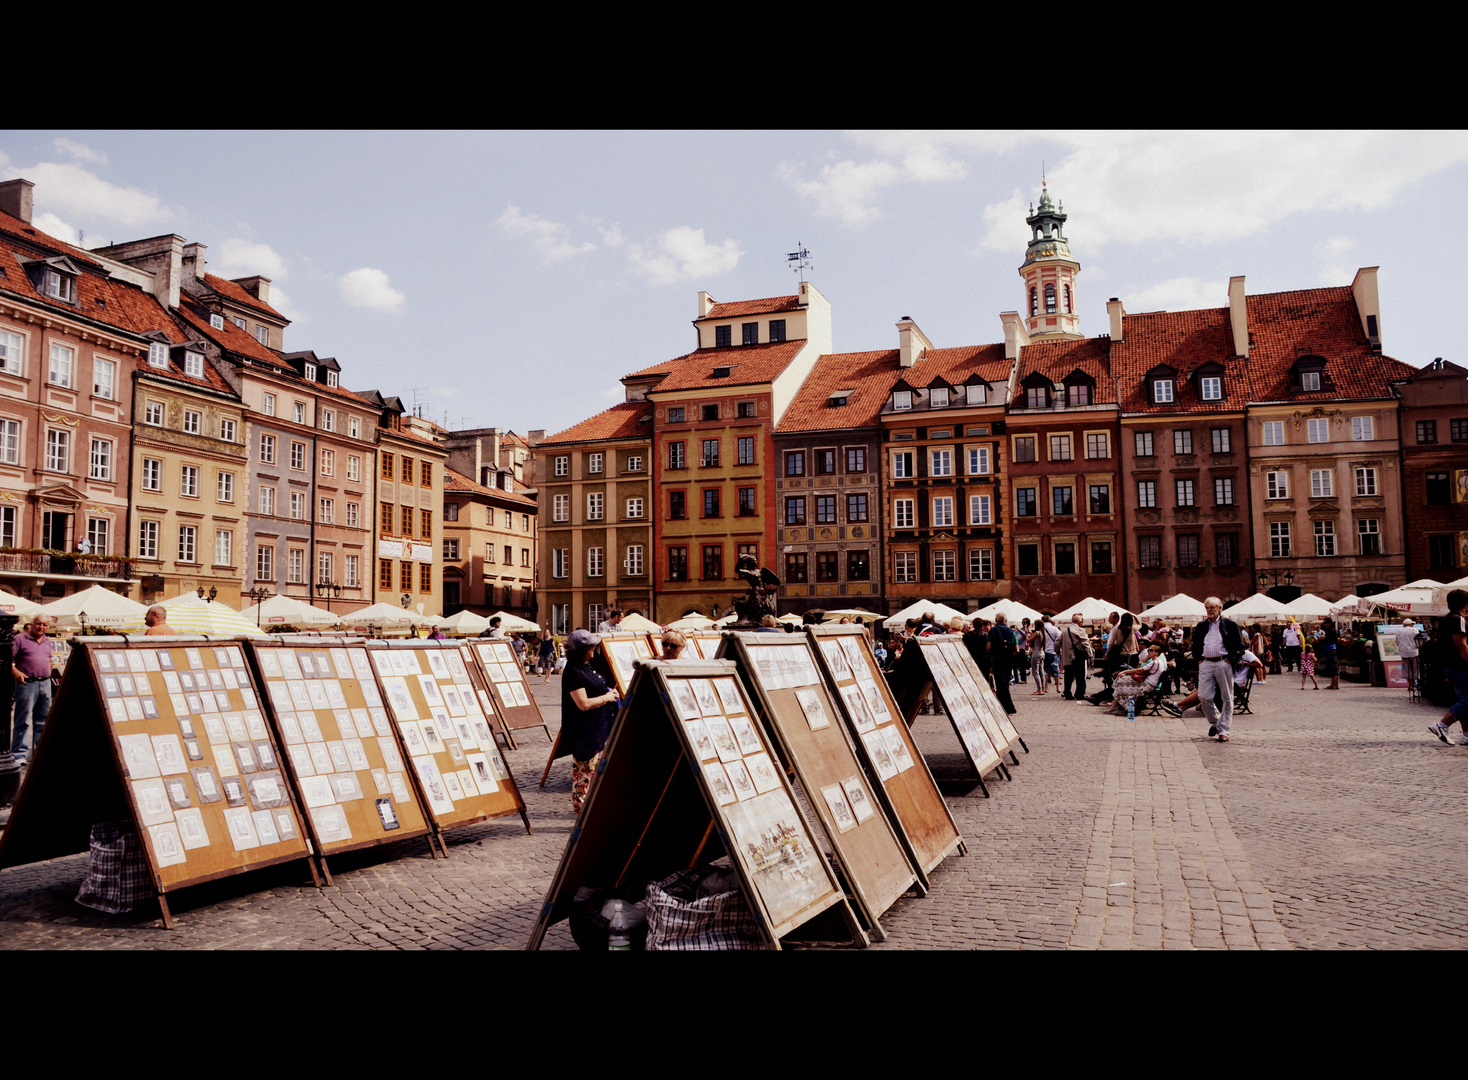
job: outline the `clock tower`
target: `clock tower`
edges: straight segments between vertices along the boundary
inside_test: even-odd
[[[1042,178],[1042,192],[1038,209],[1032,206],[1026,221],[1033,231],[1019,272],[1025,284],[1024,312],[1025,324],[1031,340],[1081,338],[1074,281],[1080,265],[1072,257],[1061,228],[1067,217],[1061,203],[1059,209],[1052,203],[1046,182]]]

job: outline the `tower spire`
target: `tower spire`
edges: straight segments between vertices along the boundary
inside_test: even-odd
[[[1026,326],[1032,339],[1047,337],[1064,338],[1079,338],[1083,336],[1080,331],[1074,280],[1080,268],[1072,256],[1062,227],[1067,218],[1062,205],[1057,208],[1048,191],[1048,180],[1042,162],[1042,190],[1037,208],[1032,204],[1026,220],[1032,234],[1019,272],[1025,283]]]

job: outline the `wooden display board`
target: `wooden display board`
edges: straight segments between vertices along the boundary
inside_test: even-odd
[[[611,673],[620,694],[626,696],[634,674],[635,661],[659,658],[660,651],[656,653],[647,633],[626,632],[601,635],[601,642],[598,647],[605,667]]]
[[[508,639],[473,639],[472,650],[481,672],[491,686],[494,700],[506,727],[517,730],[539,726],[544,730],[549,741],[555,741],[541,712]]]
[[[74,651],[8,826],[0,840],[0,868],[88,851],[91,824],[131,819],[141,837],[166,927],[173,925],[164,894],[192,885],[295,859],[307,859],[313,879],[320,885],[300,812],[240,642],[230,639],[136,636],[73,639]]]
[[[342,639],[337,643],[317,637],[286,642],[275,635],[250,642],[251,656],[280,741],[330,882],[325,856],[430,833],[432,828],[413,785],[362,639]]]
[[[683,659],[713,659],[717,657],[724,633],[717,630],[704,630],[702,631],[682,631],[688,644],[683,651]]]
[[[745,896],[770,946],[779,949],[781,938],[831,908],[838,907],[855,944],[867,944],[828,863],[815,844],[786,779],[753,718],[755,714],[731,661],[681,661],[640,663],[606,745],[599,772],[569,840],[527,947],[538,949],[549,926],[569,916],[576,891],[583,886],[614,889],[620,898],[635,902],[643,898],[647,884],[727,853],[741,878]],[[710,720],[729,729],[742,717],[743,743],[721,756],[708,730]]]
[[[777,742],[783,763],[794,771],[842,869],[857,908],[878,940],[886,940],[879,917],[914,885],[927,892],[855,750],[816,661],[811,640],[805,635],[732,632],[725,634],[720,658],[734,659],[749,691],[758,703],[763,720]],[[754,725],[709,721],[706,726],[722,761],[727,753],[743,752]],[[905,767],[917,766],[901,739],[892,744],[892,755],[906,758]],[[898,718],[878,700],[888,727]]]
[[[1014,762],[1018,760],[1012,749],[1013,742],[1021,742],[1018,733],[960,638],[946,635],[915,638],[926,679],[918,695],[919,701],[929,686],[936,686],[938,695],[973,766],[985,796],[990,794],[984,782],[984,776],[996,771],[1007,779],[1011,778],[1002,757],[1007,751]]]
[[[876,661],[868,637],[861,627],[829,624],[806,626],[830,689],[846,719],[853,740],[871,775],[878,778],[877,792],[926,887],[928,874],[951,853],[967,853],[963,838],[906,724],[900,721],[897,703]],[[879,717],[891,722],[878,724]]]
[[[462,655],[456,646],[423,640],[379,645],[367,649],[383,696],[418,784],[423,803],[437,832],[519,812],[528,832],[532,831],[522,798],[508,766],[501,754],[462,663]]]
[[[493,701],[491,685],[485,677],[476,659],[472,645],[467,641],[443,642],[444,648],[457,650],[471,685],[492,732],[504,740],[507,749],[518,749],[512,731],[505,723]]]

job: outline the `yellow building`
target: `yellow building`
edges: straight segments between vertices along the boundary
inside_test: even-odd
[[[378,475],[376,491],[376,576],[373,602],[393,603],[427,615],[440,615],[443,609],[442,539],[442,514],[446,452],[433,438],[411,429],[401,399],[370,391],[361,395],[379,408],[378,439]]]

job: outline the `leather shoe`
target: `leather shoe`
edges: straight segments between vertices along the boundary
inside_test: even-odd
[[[1213,737],[1218,735],[1218,729],[1214,726],[1210,726],[1208,733],[1208,737]]]

